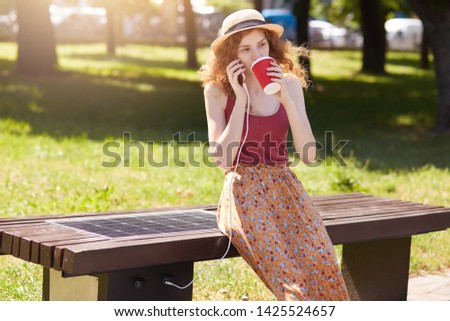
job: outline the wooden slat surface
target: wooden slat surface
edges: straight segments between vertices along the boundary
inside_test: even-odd
[[[100,236],[85,237],[85,236],[81,237],[76,238],[74,237],[69,239],[59,240],[46,241],[41,243],[39,248],[40,252],[39,257],[39,264],[45,267],[50,268],[56,268],[57,270],[61,270],[62,262],[55,262],[55,255],[56,247],[60,246],[64,246],[84,243],[98,241],[106,239]]]
[[[41,243],[45,242],[49,242],[60,241],[64,240],[68,243],[74,239],[83,238],[83,239],[90,238],[94,237],[94,234],[81,231],[78,232],[74,230],[70,230],[72,231],[68,231],[51,235],[41,235],[33,236],[31,242],[31,250],[30,254],[32,263],[40,264]],[[102,239],[107,239],[103,237]]]
[[[229,240],[218,230],[217,231],[201,235],[181,236],[161,239],[145,240],[132,240],[123,242],[120,246],[116,241],[106,242],[98,242],[95,247],[91,247],[90,244],[70,246],[64,249],[64,256],[62,270],[71,275],[75,275],[95,273],[99,271],[110,272],[116,270],[116,266],[120,266],[119,270],[156,265],[187,261],[201,261],[206,259],[219,258],[224,254]],[[233,248],[227,257],[236,256],[237,251]],[[118,258],[126,256],[127,260],[118,261]]]
[[[34,229],[38,228],[47,229],[49,228],[49,225],[44,222],[35,222],[32,226],[28,225],[21,226],[7,227],[4,228],[0,226],[1,236],[1,240],[0,244],[2,252],[8,254],[12,254],[13,242],[15,235],[19,236],[23,236],[28,235],[21,232],[23,231],[27,231],[27,228]]]
[[[216,211],[216,206],[208,205],[197,206],[160,208],[130,211],[120,211],[97,213],[77,213],[69,215],[56,215],[15,219],[11,218],[0,219],[0,251],[44,266],[62,271],[70,275],[79,275],[129,269],[189,260],[195,261],[219,258],[224,253],[229,241],[217,228],[211,229],[138,236],[122,238],[109,238],[87,232],[44,222],[49,219],[87,217],[105,218],[111,215],[121,215],[192,209]],[[450,227],[450,209],[439,206],[425,205],[413,202],[383,198],[360,193],[337,194],[312,197],[314,205],[320,213],[334,244],[400,237],[440,230]],[[238,255],[234,247],[228,256]]]

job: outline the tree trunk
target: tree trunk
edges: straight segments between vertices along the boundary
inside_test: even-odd
[[[198,68],[198,64],[196,54],[197,45],[196,40],[196,34],[195,15],[192,9],[191,2],[190,0],[183,0],[184,8],[185,23],[186,37],[187,61],[187,66],[190,68]]]
[[[116,48],[118,43],[120,39],[120,33],[122,29],[121,24],[120,11],[120,7],[123,1],[119,0],[103,0],[102,5],[106,10],[106,20],[107,18],[106,27],[106,46],[109,56],[116,56]]]
[[[434,131],[439,132],[450,131],[450,36],[450,3],[446,0],[435,0],[431,1],[409,0],[410,5],[420,18],[428,35],[434,58],[435,73],[438,90],[438,107],[436,121]]]
[[[162,30],[165,42],[173,41],[171,42],[175,43],[175,37],[178,37],[180,32],[176,23],[175,22],[178,16],[177,8],[178,6],[178,0],[164,0],[162,4],[162,16],[161,14],[162,22]]]
[[[428,70],[429,68],[429,44],[428,33],[424,26],[422,37],[420,52],[420,68]]]
[[[364,40],[363,49],[363,61],[362,72],[381,74],[385,73],[385,68],[386,38],[384,26],[385,20],[385,14],[379,0],[360,0],[361,20],[361,26]]]
[[[253,0],[254,5],[254,9],[260,12],[261,12],[263,8],[262,1],[263,0]]]
[[[107,30],[107,40],[106,38],[107,46],[107,52],[109,56],[115,56],[116,43],[115,34],[115,16],[114,9],[112,9],[112,6],[107,9],[107,26],[106,24]]]
[[[311,2],[310,0],[299,0],[294,7],[293,11],[297,21],[297,43],[302,46],[309,48],[309,39],[308,32],[309,26],[308,28],[310,6]],[[307,57],[299,57],[299,63],[304,66],[309,76],[309,81],[312,82],[311,65],[311,60]]]
[[[18,73],[29,75],[44,75],[53,73],[57,66],[57,60],[54,30],[50,19],[49,6],[50,0],[16,0],[17,17],[19,28],[17,38],[18,48],[18,52],[16,65],[16,69]]]

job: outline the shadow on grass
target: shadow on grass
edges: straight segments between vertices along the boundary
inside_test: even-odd
[[[103,54],[91,54],[73,53],[64,55],[69,58],[75,58],[85,60],[105,61],[109,61],[113,60],[119,62],[129,65],[133,65],[143,67],[162,67],[164,68],[181,70],[184,69],[189,69],[185,63],[177,61],[172,60],[168,60],[152,59],[149,55],[149,57],[145,59],[133,57],[122,55],[112,58],[107,56]]]
[[[125,131],[131,133],[132,139],[146,141],[172,140],[175,134],[180,132],[182,138],[193,132],[197,133],[195,139],[207,141],[207,129],[201,85],[197,82],[142,74],[132,78],[122,75],[107,77],[76,72],[64,72],[60,76],[44,78],[26,78],[11,74],[0,79],[0,119],[11,119],[29,124],[31,130],[28,135],[49,135],[56,138],[82,136],[95,140],[120,139]],[[432,137],[426,132],[434,124],[436,91],[432,75],[418,78],[400,75],[384,75],[384,81],[370,82],[359,79],[333,80],[315,77],[315,90],[306,93],[307,111],[317,140],[324,146],[325,132],[332,131],[336,143],[340,140],[349,140],[341,152],[345,156],[352,154],[362,165],[370,158],[369,169],[408,169],[430,164],[443,168],[448,166],[446,161],[450,156],[450,149],[445,142],[449,138],[444,136]],[[156,66],[179,69],[184,68],[183,64],[175,62],[157,61],[122,56],[116,59],[125,63],[141,66]],[[10,61],[0,60],[1,71],[13,68]],[[94,59],[108,59],[93,55],[80,54],[79,58]]]
[[[59,76],[43,78],[24,78],[13,74],[0,80],[1,87],[0,91],[1,95],[0,117],[27,122],[32,130],[31,134],[44,134],[56,137],[78,136],[83,135],[91,139],[102,140],[109,137],[121,137],[123,132],[131,132],[135,139],[159,141],[170,139],[177,132],[188,132],[196,130],[206,131],[206,120],[200,83],[146,75],[131,79],[119,77],[104,77],[72,72],[63,72]]]
[[[417,60],[408,58],[399,58],[388,54],[389,63],[393,65],[401,66],[405,66],[415,68],[420,68],[419,58],[419,54],[417,52]],[[433,57],[430,53],[429,58],[429,62],[430,68],[433,68]]]
[[[368,163],[368,169],[378,170],[405,169],[415,168],[430,164],[440,168],[449,168],[448,159],[450,155],[450,147],[448,143],[448,134],[434,135],[429,130],[434,126],[437,105],[436,100],[437,93],[434,80],[431,76],[418,78],[400,75],[384,75],[390,80],[388,84],[379,82],[372,83],[355,80],[331,80],[324,78],[315,78],[317,91],[308,92],[305,96],[308,114],[317,140],[324,146],[328,143],[328,150],[340,141],[344,147],[340,151],[343,156],[354,156],[361,165]],[[325,139],[325,132],[333,132],[334,142],[330,142]]]

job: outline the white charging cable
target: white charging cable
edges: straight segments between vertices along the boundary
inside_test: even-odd
[[[184,286],[180,286],[174,283],[167,279],[164,279],[164,284],[172,286],[177,288],[183,290],[187,288],[193,284],[194,280],[200,276],[204,271],[215,266],[221,262],[226,256],[229,252],[232,242],[232,188],[234,179],[235,179],[237,167],[239,166],[242,149],[245,142],[246,142],[249,130],[249,124],[250,102],[250,95],[247,86],[245,82],[245,75],[242,73],[243,81],[242,85],[245,91],[247,96],[246,119],[246,131],[242,142],[239,148],[238,153],[236,157],[236,163],[233,170],[231,180],[229,184],[229,221],[230,231],[228,237],[229,239],[227,248],[225,252],[221,258],[216,262],[205,267],[198,272],[196,277],[191,280],[188,284]]]

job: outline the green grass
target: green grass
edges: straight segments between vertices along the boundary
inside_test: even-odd
[[[15,44],[0,42],[0,147],[2,151],[2,168],[0,172],[0,216],[27,216],[41,214],[120,210],[176,205],[217,203],[224,177],[219,169],[207,166],[202,160],[207,133],[202,91],[196,71],[184,67],[185,53],[184,49],[139,45],[120,46],[117,58],[106,58],[104,45],[65,45],[57,47],[61,72],[58,76],[41,78],[19,77],[12,71],[16,52]],[[335,142],[349,140],[341,151],[348,166],[323,163],[316,167],[298,166],[293,168],[311,195],[359,191],[381,196],[440,205],[450,206],[450,186],[448,161],[450,154],[448,136],[427,133],[434,121],[437,95],[433,72],[417,70],[418,56],[410,53],[388,53],[387,76],[359,75],[361,53],[348,51],[316,51],[311,55],[315,86],[306,93],[308,114],[317,140],[325,146],[325,132],[332,130]],[[194,285],[194,298],[198,300],[274,300],[272,296],[240,258],[224,261],[200,275]],[[39,300],[42,279],[40,267],[5,256],[0,256],[0,300]],[[411,273],[438,273],[450,268],[450,231],[413,236]],[[179,132],[179,141],[195,139],[200,144],[169,145],[168,167],[149,166],[148,158],[161,161],[165,141],[170,143]],[[112,168],[102,166],[102,162],[111,162],[112,158],[102,152],[106,143],[117,141],[121,147],[109,149],[120,155],[122,161],[119,166]],[[124,132],[131,132],[131,142],[140,141],[144,152],[139,159],[138,147],[130,147],[130,156],[125,160]],[[179,152],[182,162],[192,158],[200,163],[200,167],[189,165],[183,167],[175,166],[174,152]],[[198,51],[200,62],[206,59],[206,48]],[[196,263],[197,272],[211,262]],[[320,153],[320,158],[325,159],[325,147]],[[138,166],[141,159],[146,166]]]

